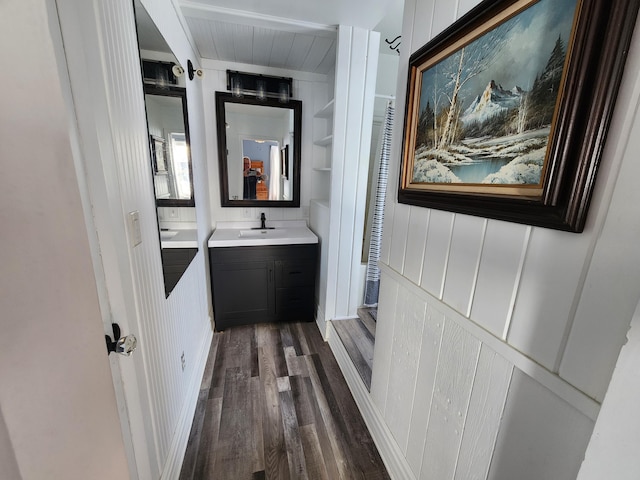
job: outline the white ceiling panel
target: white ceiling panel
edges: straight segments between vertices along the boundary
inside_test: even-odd
[[[327,70],[323,63],[328,57],[332,66],[335,62],[335,54],[336,40],[329,38],[316,36],[305,60],[305,61],[300,70],[305,71],[321,71],[326,72]]]
[[[270,62],[274,41],[274,32],[273,30],[260,27],[255,27],[253,33],[253,51],[255,62],[261,61],[271,67]]]
[[[324,74],[328,73],[335,65],[337,25],[342,24],[377,30],[376,25],[384,26],[385,32],[381,32],[381,53],[386,38],[393,38],[400,34],[403,0],[298,0],[294,2],[287,0],[265,0],[258,2],[254,0],[178,0],[181,9],[199,54],[202,58]],[[281,12],[280,16],[274,16],[272,12]]]
[[[314,36],[308,35],[296,34],[287,60],[287,65],[294,70],[302,70],[302,67],[314,41]]]
[[[243,25],[236,25],[232,27],[232,34],[234,49],[234,57],[236,62],[250,64],[254,63],[254,45],[252,39],[253,39],[254,27]],[[259,61],[259,58],[255,59]]]
[[[287,68],[287,60],[293,45],[295,34],[290,32],[274,31],[274,40],[271,54],[268,60],[268,65],[274,67],[283,68]]]

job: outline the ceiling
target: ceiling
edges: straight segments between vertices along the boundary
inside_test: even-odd
[[[327,74],[335,63],[336,48],[336,26],[340,24],[375,30],[381,32],[380,53],[394,54],[385,39],[391,40],[401,34],[403,0],[274,0],[177,0],[201,58]]]

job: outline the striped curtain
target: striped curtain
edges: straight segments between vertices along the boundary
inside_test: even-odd
[[[393,102],[389,101],[387,105],[381,138],[380,158],[373,215],[371,238],[370,242],[366,278],[364,306],[377,306],[378,300],[380,277],[380,271],[378,265],[380,254],[381,241],[384,216],[384,208],[388,178],[389,162],[391,143],[392,128],[394,119],[394,109]]]

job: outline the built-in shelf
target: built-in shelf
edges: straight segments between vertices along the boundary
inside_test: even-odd
[[[328,238],[329,230],[330,206],[330,198],[332,175],[331,176],[333,133],[334,100],[331,100],[314,115],[320,129],[318,133],[322,134],[322,131],[329,134],[323,138],[318,139],[314,141],[314,145],[325,147],[322,151],[319,149],[314,152],[314,164],[317,166],[312,169],[314,173],[314,188],[313,195],[315,198],[310,199],[311,205],[311,209],[314,225],[320,231]]]
[[[312,203],[324,208],[328,209],[330,208],[330,204],[329,200],[323,199],[312,199],[311,202]]]
[[[331,145],[331,144],[333,140],[333,135],[327,135],[327,136],[321,139],[314,141],[314,144],[320,146],[326,146]]]
[[[334,100],[332,100],[314,115],[316,116],[314,117],[321,118],[328,118],[332,116],[333,115],[334,107]]]

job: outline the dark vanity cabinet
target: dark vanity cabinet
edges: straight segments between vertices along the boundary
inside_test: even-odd
[[[312,321],[314,317],[314,298],[318,244],[301,244],[297,245],[219,247],[209,248],[209,255],[214,315],[216,330],[220,331],[231,326],[277,321]]]

